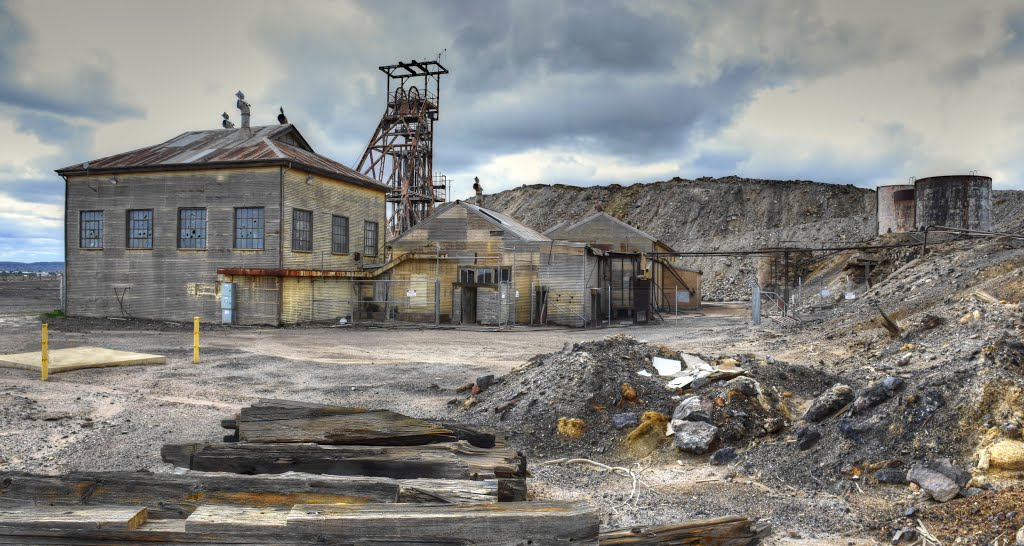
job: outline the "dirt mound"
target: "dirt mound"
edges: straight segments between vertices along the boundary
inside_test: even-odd
[[[732,355],[715,358],[690,355],[714,363],[729,360],[751,376],[717,371],[683,388],[667,388],[671,378],[660,376],[651,361],[655,357],[680,360],[680,354],[663,346],[648,344],[626,336],[614,336],[597,341],[568,345],[560,352],[540,355],[502,378],[487,390],[465,400],[452,400],[454,417],[491,425],[508,432],[513,445],[536,456],[559,456],[600,457],[604,460],[633,460],[650,454],[670,461],[680,456],[666,434],[666,425],[681,401],[698,396],[707,406],[706,421],[718,428],[717,440],[711,447],[746,446],[752,439],[781,432],[792,416],[785,398],[793,394],[772,386],[779,376],[792,380],[802,392],[815,391],[825,383],[819,378],[808,382],[805,374],[782,362],[757,361],[749,355]]]

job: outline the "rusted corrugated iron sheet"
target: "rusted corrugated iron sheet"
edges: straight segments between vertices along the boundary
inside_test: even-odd
[[[303,167],[318,174],[377,189],[388,190],[387,186],[329,158],[316,154],[292,124],[186,132],[164,143],[69,166],[56,171],[63,176],[140,171],[156,171],[189,168],[227,168],[245,165],[281,165]]]

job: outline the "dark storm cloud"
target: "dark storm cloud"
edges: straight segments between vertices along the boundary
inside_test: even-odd
[[[25,54],[26,46],[32,38],[27,26],[17,18],[7,2],[0,2],[0,103],[16,108],[108,122],[130,117],[142,117],[142,109],[117,99],[113,84],[112,68],[108,66],[82,65],[67,73],[63,74],[55,81],[24,77],[26,72],[32,73],[35,68]]]
[[[449,1],[424,5],[377,2],[361,4],[373,22],[364,28],[338,29],[333,22],[268,21],[254,32],[284,69],[272,91],[293,106],[289,117],[303,127],[312,125],[328,135],[332,152],[341,160],[356,163],[383,110],[384,77],[375,66],[413,58],[423,60],[444,49],[451,74],[444,78],[435,165],[447,171],[466,170],[503,155],[553,147],[634,162],[677,160],[685,155],[694,138],[715,134],[730,123],[758,91],[859,63],[869,63],[906,49],[906,40],[881,36],[877,31],[840,22],[825,24],[816,3],[797,1],[783,9],[774,3],[673,3],[667,9],[645,11],[625,2],[481,2]]]

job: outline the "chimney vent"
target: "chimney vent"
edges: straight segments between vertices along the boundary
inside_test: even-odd
[[[241,121],[241,128],[250,128],[250,105],[244,99],[245,97],[243,92],[240,89],[236,94],[237,99],[236,106],[240,111]]]

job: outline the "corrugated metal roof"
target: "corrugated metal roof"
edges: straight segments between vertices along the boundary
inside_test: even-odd
[[[58,174],[66,176],[75,174],[138,171],[156,171],[175,168],[226,168],[238,163],[278,165],[292,163],[323,175],[370,187],[388,190],[387,186],[327,157],[315,153],[296,128],[290,124],[187,132],[163,143],[57,169]]]
[[[464,202],[457,202],[461,205],[469,210],[474,212],[483,218],[499,225],[506,230],[511,232],[518,238],[524,241],[546,242],[552,239],[542,234],[509,216],[490,209],[485,209],[481,207]]]
[[[460,206],[479,216],[479,217],[508,232],[520,240],[536,242],[548,242],[552,240],[538,232],[507,215],[461,201],[457,201],[439,204],[427,219],[417,224],[399,236],[396,241],[404,237],[411,231],[424,228],[435,219],[442,216],[453,207]]]

